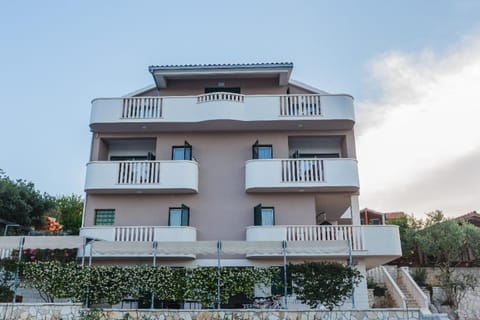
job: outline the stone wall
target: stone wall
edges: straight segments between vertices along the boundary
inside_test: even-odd
[[[130,320],[153,320],[157,319],[162,320],[204,320],[208,319],[249,320],[320,320],[324,319],[333,320],[366,320],[376,319],[401,320],[405,319],[420,320],[426,318],[421,316],[419,310],[382,309],[370,310],[319,311],[287,311],[265,310],[224,310],[220,311],[210,310],[122,310],[118,309],[104,310],[83,310],[80,304],[31,304],[0,304],[0,319],[41,320],[64,320],[85,319],[88,313],[90,313],[90,318],[99,318],[103,320],[132,319]]]
[[[28,320],[70,320],[79,319],[82,308],[82,304],[64,303],[47,304],[45,303],[22,303],[12,304],[0,303],[0,319],[11,320],[11,319]]]
[[[468,290],[463,300],[459,303],[458,313],[460,320],[476,320],[480,319],[480,288],[476,286],[475,290]]]
[[[475,290],[467,290],[465,296],[458,306],[458,314],[460,320],[476,320],[480,319],[480,287],[476,287]],[[445,301],[446,297],[443,288],[437,287],[439,284],[438,277],[440,274],[440,268],[423,268],[427,270],[427,278],[426,282],[433,286],[431,301],[437,306],[440,306]],[[456,267],[454,269],[454,273],[462,273],[475,274],[480,280],[480,268],[462,268]],[[414,270],[418,268],[410,268]]]

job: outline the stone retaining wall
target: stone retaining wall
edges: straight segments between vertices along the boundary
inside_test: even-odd
[[[49,304],[45,303],[22,303],[12,304],[0,303],[0,319],[11,320],[15,319],[26,320],[70,320],[79,319],[82,308],[82,304],[64,303],[53,303]]]
[[[218,320],[222,319],[235,320],[335,320],[370,320],[375,319],[382,320],[425,319],[418,310],[383,309],[367,310],[335,311],[330,312],[326,311],[292,311],[270,310],[224,310],[220,311],[210,310],[121,310],[117,309],[105,310],[84,310],[80,304],[35,304],[0,304],[0,319],[41,320],[64,320],[87,319],[87,313],[91,315],[88,319],[116,320],[120,319],[143,320],[202,320],[213,319]]]

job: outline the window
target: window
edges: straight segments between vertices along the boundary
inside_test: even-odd
[[[97,225],[113,225],[114,223],[115,213],[115,209],[96,209],[95,212],[95,219],[94,224]]]
[[[369,219],[369,224],[372,225],[379,225],[380,223],[380,219],[376,218],[373,218]]]
[[[275,225],[275,214],[274,207],[264,207],[260,204],[254,208],[254,225],[259,226],[270,226]]]
[[[301,153],[301,152],[297,150],[292,154],[291,158],[299,159],[306,158],[338,158],[341,156],[337,153]]]
[[[186,207],[188,206],[182,204],[182,206],[180,207],[173,208],[169,208],[169,226],[189,226],[189,207]]]
[[[186,140],[183,146],[173,146],[172,149],[172,160],[192,160],[192,147]]]
[[[260,145],[257,140],[252,146],[252,159],[272,159],[273,151],[272,145]]]
[[[217,87],[215,88],[205,88],[205,94],[219,92],[224,92],[240,94],[241,92],[241,88],[239,87]]]

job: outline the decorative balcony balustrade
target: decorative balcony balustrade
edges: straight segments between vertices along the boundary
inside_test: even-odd
[[[160,184],[160,171],[161,161],[124,161],[118,163],[119,167],[118,172],[118,177],[117,184]]]
[[[317,159],[307,159],[303,160],[299,159],[290,159],[286,160],[281,160],[282,166],[282,182],[324,182],[324,167],[323,160]]]
[[[177,128],[181,130],[188,130],[202,129],[206,125],[211,129],[264,129],[266,120],[270,129],[277,129],[292,128],[292,124],[305,130],[332,129],[352,129],[354,122],[353,97],[345,95],[247,95],[223,92],[216,92],[194,96],[133,97],[129,98],[100,98],[92,101],[92,109],[90,125],[94,131],[113,132],[123,132],[127,130],[166,130],[171,131]],[[205,124],[209,121],[215,121],[215,123]],[[170,124],[165,128],[163,124]]]
[[[349,240],[353,250],[364,250],[362,231],[362,227],[360,226],[343,225],[333,226],[307,225],[299,226],[301,225],[295,225],[291,226],[286,226],[286,241],[322,241]]]
[[[293,117],[318,116],[322,116],[321,109],[321,95],[285,95],[280,97],[280,116]]]
[[[116,227],[112,226],[97,226],[93,227],[85,227],[80,230],[80,235],[89,238],[100,240],[122,242],[141,242],[164,241],[196,241],[196,229],[192,227],[162,226],[120,226]]]
[[[98,161],[87,163],[87,169],[85,190],[90,193],[127,193],[131,192],[136,193],[194,193],[198,192],[198,163],[194,161],[182,160],[164,160],[160,161]]]
[[[197,97],[197,103],[201,103],[217,101],[228,101],[235,102],[244,103],[244,95],[240,94],[224,92],[216,92],[214,93],[203,94],[198,96]]]
[[[154,241],[154,235],[155,227],[144,227],[114,227],[115,232],[113,241]]]
[[[122,110],[121,119],[158,119],[162,117],[162,97],[134,97],[132,98],[123,98],[123,105]]]
[[[251,192],[269,192],[276,191],[280,192],[303,191],[356,191],[359,187],[359,181],[357,163],[355,159],[344,158],[326,159],[315,159],[270,159],[248,160],[245,166],[245,175],[246,191]]]
[[[398,226],[390,225],[369,226],[361,225],[277,225],[273,226],[251,226],[246,228],[246,241],[281,241],[285,240],[289,243],[294,243],[299,242],[300,246],[308,243],[307,247],[317,246],[326,248],[336,243],[348,241],[346,246],[350,245],[351,250],[347,248],[343,251],[343,255],[348,255],[350,251],[355,256],[361,256],[366,258],[365,262],[367,267],[378,265],[386,262],[401,256],[402,254],[399,235]],[[308,247],[304,253],[309,256]]]

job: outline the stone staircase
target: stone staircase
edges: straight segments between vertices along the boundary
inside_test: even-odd
[[[398,278],[396,279],[394,278],[398,286],[404,295],[405,295],[406,299],[407,308],[420,308],[420,307],[418,303],[408,290],[404,283],[399,279]]]
[[[420,305],[409,291],[407,287],[403,281],[398,275],[398,269],[387,269],[388,272],[404,295],[406,299],[406,302],[407,308],[420,308]]]

